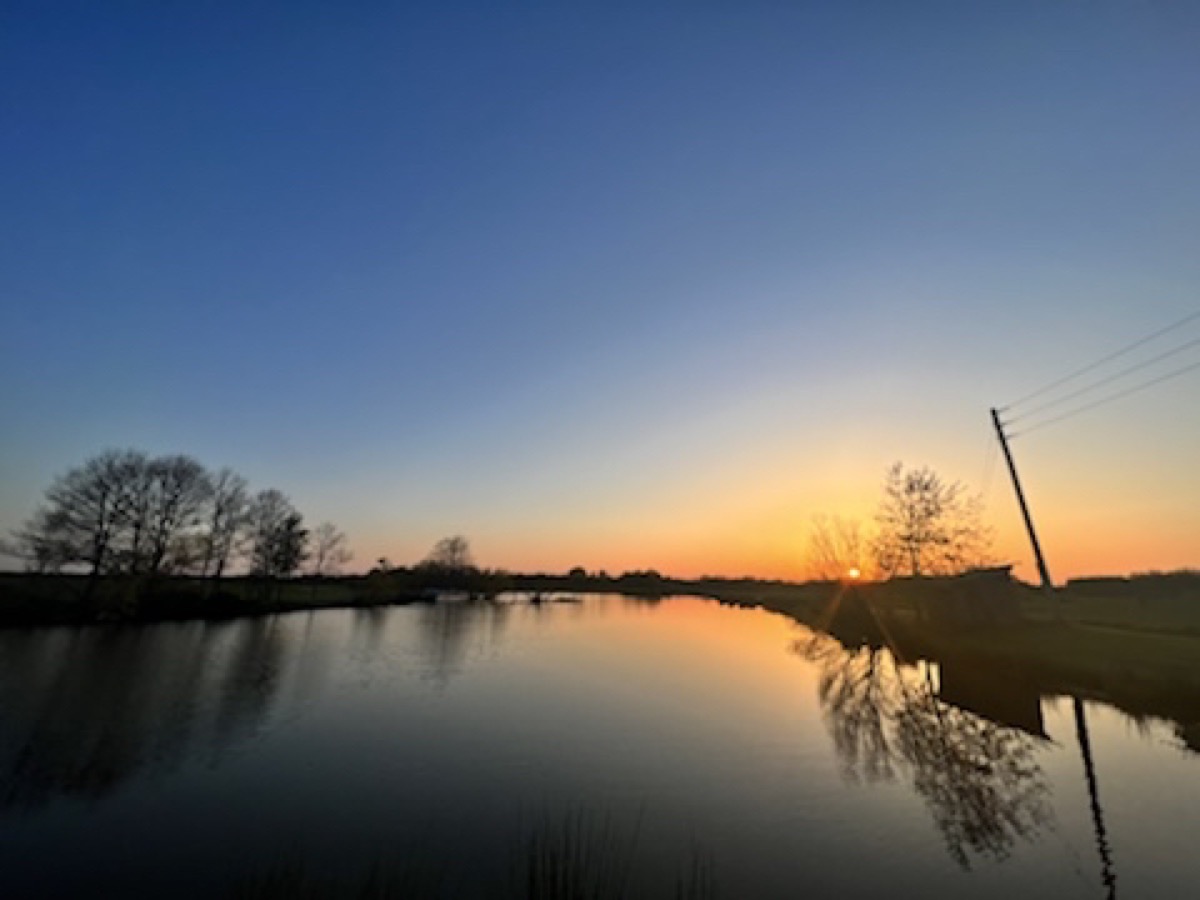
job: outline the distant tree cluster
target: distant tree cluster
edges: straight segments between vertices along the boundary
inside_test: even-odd
[[[183,455],[150,456],[137,450],[109,450],[57,477],[47,490],[39,510],[15,533],[11,551],[24,560],[30,571],[51,572],[80,567],[94,577],[120,575],[153,577],[184,574],[217,579],[241,563],[253,575],[269,579],[292,575],[311,559],[313,575],[331,575],[350,558],[344,535],[327,522],[310,531],[288,497],[274,488],[251,494],[245,478],[226,468],[212,473],[193,458]]]
[[[426,558],[422,561],[421,566],[456,571],[462,571],[476,568],[468,540],[459,534],[439,540]]]
[[[627,571],[615,577],[602,570],[591,572],[578,565],[563,573],[514,573],[501,569],[479,567],[467,538],[459,534],[439,539],[424,557],[412,566],[396,566],[387,558],[380,558],[364,579],[364,594],[371,603],[406,602],[443,592],[463,592],[476,597],[492,597],[505,592],[517,590],[539,594],[554,592],[619,592],[631,596],[658,598],[673,593],[693,593],[706,586],[714,590],[731,584],[728,580],[713,579],[690,582],[669,578],[652,569]]]

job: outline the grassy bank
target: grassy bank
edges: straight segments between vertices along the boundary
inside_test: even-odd
[[[363,605],[370,601],[356,579],[321,579],[270,582],[246,578],[228,578],[217,582],[184,578],[161,579],[151,582],[127,578],[92,581],[85,575],[46,575],[2,573],[0,577],[0,627],[23,627],[121,622],[172,621],[186,619],[220,619],[316,608]]]
[[[819,626],[837,606],[867,603],[873,611],[894,621],[950,626],[956,643],[965,646],[981,641],[988,648],[1004,642],[1035,640],[1027,626],[1048,625],[1050,634],[1066,635],[1063,652],[1092,643],[1091,634],[1128,633],[1200,637],[1200,574],[1182,573],[1127,579],[1085,579],[1048,593],[1014,580],[914,579],[847,585],[834,582],[797,583],[748,579],[670,579],[653,572],[632,572],[620,576],[517,574],[473,569],[453,571],[417,567],[333,578],[300,578],[266,581],[244,576],[215,581],[184,577],[162,578],[152,581],[127,577],[92,580],[83,575],[0,573],[0,627],[233,618],[321,608],[397,605],[426,601],[442,590],[488,598],[510,590],[547,598],[566,593],[602,593],[649,597],[699,594],[737,605],[763,607]],[[1076,632],[1062,632],[1063,626],[1077,626]]]
[[[1004,626],[1042,625],[1091,627],[1098,632],[1112,631],[1200,637],[1200,573],[1182,572],[1128,578],[1080,579],[1048,591],[1003,576],[911,579],[861,583],[813,582],[802,584],[758,583],[730,583],[726,585],[697,585],[697,592],[740,605],[758,606],[814,622],[839,607],[867,604],[873,613],[896,620],[915,620],[933,628],[944,626],[961,641],[994,642],[996,630],[1007,630]]]

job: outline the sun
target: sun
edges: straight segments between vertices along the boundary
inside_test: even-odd
[[[862,576],[860,571],[857,567],[853,567],[848,570],[847,576],[852,580],[857,580]]]

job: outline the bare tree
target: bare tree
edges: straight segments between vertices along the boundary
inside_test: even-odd
[[[308,532],[303,526],[303,518],[283,493],[277,490],[270,489],[257,493],[250,507],[249,518],[250,557],[252,573],[260,577],[273,578],[284,577],[293,573],[308,557]]]
[[[173,557],[175,551],[190,557],[189,549],[194,543],[205,503],[211,492],[209,475],[202,465],[192,458],[182,455],[174,455],[153,459],[149,465],[150,499],[151,516],[150,522],[148,572],[153,575],[179,570],[185,567],[185,559]]]
[[[334,575],[338,573],[343,565],[349,562],[354,557],[347,545],[346,535],[329,522],[323,522],[314,528],[312,534],[312,545],[309,570],[312,575],[319,577]]]
[[[875,544],[876,559],[883,574],[890,576],[950,575],[988,561],[991,534],[982,522],[982,504],[980,498],[968,495],[961,482],[948,483],[928,467],[906,470],[899,461],[889,469],[885,480],[884,493],[876,517],[878,532]]]
[[[73,565],[83,566],[89,574],[87,592],[89,596],[102,573],[120,569],[120,543],[128,521],[129,496],[128,485],[129,473],[146,464],[144,455],[131,451],[108,450],[56,478],[47,490],[43,505],[15,536],[17,551],[31,567],[41,571],[50,571]]]
[[[870,542],[864,533],[861,522],[836,516],[816,515],[811,522],[806,551],[806,564],[810,577],[822,580],[835,580],[867,576],[871,569]]]
[[[0,543],[0,554],[21,559],[27,571],[43,574],[60,572],[65,566],[77,561],[75,544],[56,526],[53,513],[46,509],[39,509],[25,525],[12,533],[12,539]]]
[[[424,565],[459,571],[474,568],[474,562],[467,539],[460,535],[440,539],[423,562]]]
[[[159,577],[190,571],[220,579],[244,541],[249,542],[252,572],[270,579],[291,575],[307,560],[308,535],[302,517],[280,491],[263,491],[255,497],[252,510],[245,480],[226,468],[211,476],[200,463],[187,455],[150,456],[135,450],[108,450],[53,480],[40,507],[1,550],[22,559],[34,571],[81,570],[89,575],[84,597],[94,597],[97,583],[106,576],[128,576],[121,588],[132,599]],[[344,537],[329,525],[318,548],[320,571],[332,571],[348,559]]]
[[[211,477],[205,526],[201,536],[200,557],[200,571],[203,576],[219,580],[237,551],[239,539],[246,524],[249,502],[249,496],[245,479],[228,468],[224,468]]]
[[[118,485],[117,500],[117,525],[111,544],[113,561],[109,571],[130,574],[140,573],[148,567],[150,537],[153,527],[153,484],[152,461],[147,455],[138,451],[126,451],[118,463],[114,473]]]
[[[36,570],[49,571],[72,565],[83,565],[94,578],[106,573],[156,575],[174,569],[172,553],[194,535],[208,490],[208,477],[202,465],[187,456],[170,456],[153,459],[135,450],[104,452],[56,479],[46,492],[44,504],[16,535],[17,550]]]
[[[203,466],[190,457],[179,455],[151,458],[137,451],[123,451],[117,454],[103,454],[85,465],[81,471],[96,490],[103,486],[112,488],[113,514],[107,536],[106,561],[102,568],[109,572],[153,576],[170,572],[178,567],[172,557],[173,549],[184,547],[194,535],[208,490],[208,476]],[[55,503],[59,498],[52,487],[47,498]]]

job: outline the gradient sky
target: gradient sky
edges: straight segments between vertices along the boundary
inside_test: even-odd
[[[889,463],[927,464],[986,493],[1001,553],[1032,574],[1014,500],[990,453],[988,410],[1200,308],[1200,5],[1185,3],[572,4],[107,3],[9,4],[0,13],[0,530],[27,518],[52,477],[107,446],[186,453],[288,492],[311,521],[331,519],[349,533],[359,563],[416,561],[444,534],[467,534],[481,564],[519,569],[597,568],[800,577],[806,526],[816,512],[870,517]],[[1200,371],[1015,442],[1055,576],[1200,564]],[[1200,337],[1198,321],[1161,345]]]

